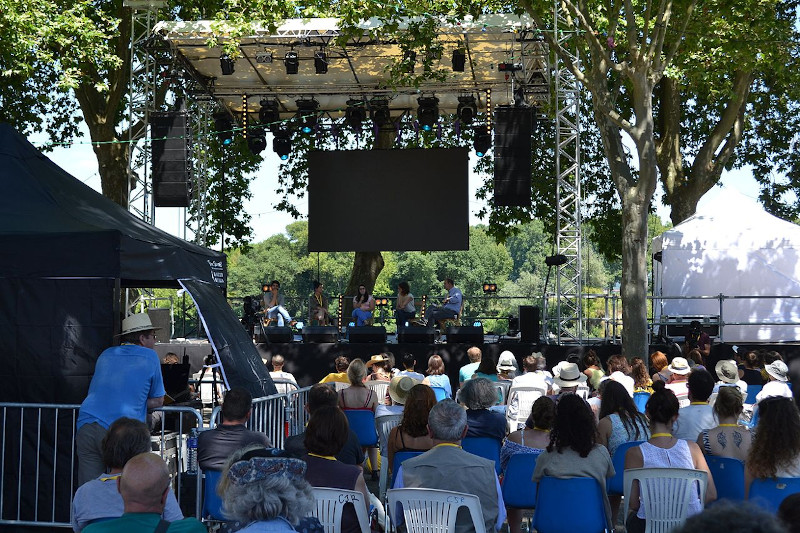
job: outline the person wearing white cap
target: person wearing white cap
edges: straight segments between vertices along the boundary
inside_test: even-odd
[[[498,372],[498,379],[502,381],[512,381],[516,376],[519,369],[515,356],[511,351],[505,350],[500,354],[496,368]]]
[[[87,396],[80,408],[77,421],[76,441],[78,460],[78,485],[82,484],[103,474],[105,469],[102,454],[102,442],[110,425],[120,417],[128,417],[145,422],[147,410],[162,406],[165,393],[160,366],[160,360],[154,349],[156,338],[155,331],[160,328],[154,328],[147,312],[129,316],[123,320],[120,336],[121,345],[105,349],[97,360]]]
[[[672,373],[666,387],[666,388],[672,391],[678,399],[681,407],[689,406],[690,402],[688,395],[688,385],[687,383],[688,375],[691,371],[688,361],[682,357],[675,357],[667,368]]]
[[[781,360],[777,360],[765,366],[765,371],[769,376],[770,380],[756,396],[756,402],[759,403],[764,399],[770,397],[783,397],[792,398],[792,391],[788,385],[788,366]]]
[[[558,396],[568,393],[575,393],[579,385],[587,381],[587,376],[581,372],[577,364],[568,362],[562,362],[560,365],[560,369],[554,379],[554,384],[558,386],[560,391]]]

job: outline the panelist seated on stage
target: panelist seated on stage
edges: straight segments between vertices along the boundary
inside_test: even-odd
[[[290,327],[296,323],[285,308],[285,301],[284,296],[280,291],[280,283],[276,280],[272,280],[269,290],[264,293],[263,298],[263,302],[266,318],[276,320],[277,325],[280,327],[287,325]]]
[[[352,315],[356,320],[356,326],[365,326],[373,317],[373,313],[375,306],[375,302],[374,297],[370,294],[368,292],[364,284],[358,286],[358,293],[353,299],[353,310]]]
[[[318,281],[313,281],[313,292],[309,298],[309,321],[310,325],[330,325],[330,317],[328,309],[328,300],[323,293],[324,285]]]
[[[442,306],[431,305],[426,309],[425,318],[428,326],[435,326],[437,321],[454,318],[460,313],[463,300],[463,296],[461,290],[454,286],[454,281],[450,278],[444,279],[444,288],[448,291],[448,295],[443,301]]]
[[[398,294],[396,304],[395,315],[397,326],[404,325],[416,316],[416,310],[414,296],[410,291],[409,283],[404,281],[398,284]]]

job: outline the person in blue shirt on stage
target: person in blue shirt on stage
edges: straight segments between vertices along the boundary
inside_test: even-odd
[[[461,311],[463,296],[461,290],[454,286],[454,282],[451,278],[444,279],[444,288],[448,291],[448,295],[444,300],[442,306],[431,305],[426,309],[425,318],[428,326],[434,326],[437,321],[456,317]]]

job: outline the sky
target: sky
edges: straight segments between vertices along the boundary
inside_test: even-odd
[[[278,186],[278,173],[281,162],[271,149],[271,139],[268,135],[268,145],[262,154],[264,159],[251,184],[252,198],[245,203],[245,208],[252,218],[251,222],[254,232],[253,242],[260,242],[275,234],[283,232],[286,226],[294,221],[291,216],[286,213],[276,211],[273,206],[279,201],[275,192]],[[46,155],[62,168],[81,181],[97,191],[101,190],[100,179],[96,157],[87,140],[76,143],[69,147],[58,147]],[[758,186],[749,169],[737,169],[723,174],[721,182],[723,187],[733,189],[748,197],[756,199],[758,194]],[[184,226],[185,214],[183,208],[156,208],[155,220],[156,226],[176,236],[184,237]],[[469,199],[470,225],[475,225],[483,222],[475,215],[486,203],[475,198],[475,193],[483,181],[482,177],[471,170],[475,165],[476,157],[473,152],[470,157]],[[669,220],[669,212],[661,203],[658,196],[655,201],[658,215],[665,221]],[[44,135],[37,135],[29,139],[35,146],[40,147],[47,141]],[[297,206],[301,213],[307,214],[307,197],[299,200]],[[711,190],[704,199],[708,201],[719,193],[719,186]],[[83,139],[89,139],[86,130]]]

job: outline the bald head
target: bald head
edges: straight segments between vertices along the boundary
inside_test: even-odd
[[[135,456],[126,463],[119,480],[119,491],[123,499],[125,512],[153,512],[162,513],[166,495],[169,486],[169,476],[166,464],[160,457],[150,452],[146,452]]]

